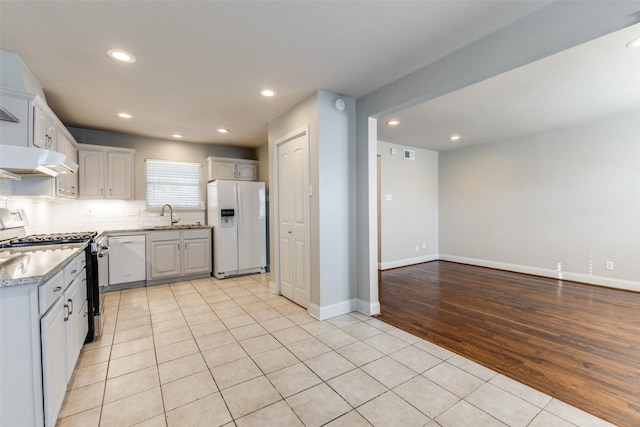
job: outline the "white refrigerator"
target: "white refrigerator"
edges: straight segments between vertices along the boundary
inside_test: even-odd
[[[221,279],[232,276],[253,273],[262,273],[266,271],[266,227],[265,182],[217,180],[208,183],[207,189],[208,209],[207,207],[208,224],[213,226],[213,260],[214,276]]]

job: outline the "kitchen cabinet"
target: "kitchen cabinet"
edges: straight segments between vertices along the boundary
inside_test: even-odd
[[[33,139],[32,144],[37,147],[56,151],[57,134],[55,122],[48,110],[47,106],[42,104],[40,97],[36,97],[33,102]]]
[[[258,178],[258,161],[253,160],[237,159],[213,157],[207,157],[208,181],[219,180],[235,180],[256,181]]]
[[[183,261],[183,274],[188,275],[207,273],[211,273],[211,238],[209,229],[206,237],[200,237],[206,234],[199,230],[185,230],[183,233],[184,254]]]
[[[135,150],[131,149],[82,144],[78,144],[79,182],[79,197],[86,199],[117,199],[128,200],[133,199],[133,164]]]
[[[66,380],[65,384],[70,381],[73,371],[86,337],[88,330],[88,320],[86,288],[86,276],[82,274],[75,277],[64,293],[64,306],[66,315],[64,319],[65,323],[66,367]]]
[[[209,276],[211,272],[211,228],[193,229],[147,232],[147,257],[149,261],[147,277],[151,284],[158,283],[163,279],[191,277],[196,275],[201,276]]]
[[[56,195],[61,197],[70,198],[78,198],[78,173],[64,173],[55,178],[56,182]],[[71,136],[65,128],[58,128],[57,133],[57,151],[65,155],[69,159],[75,163],[78,163],[78,156],[75,144]]]
[[[36,147],[56,151],[57,128],[63,125],[46,103],[44,99],[36,94],[7,88],[1,88],[0,93],[3,108],[18,120],[16,121],[0,121],[0,134],[2,134],[2,143],[30,147]]]
[[[63,295],[65,281],[63,271],[59,271],[42,285],[32,284],[4,287],[0,287],[0,373],[0,385],[0,426],[54,426],[65,395],[66,387],[66,356],[64,310],[65,301]]]
[[[46,425],[51,426],[55,425],[58,413],[62,405],[65,394],[67,381],[66,366],[66,346],[61,344],[65,342],[65,309],[64,298],[58,298],[49,311],[41,319],[42,370],[43,374],[44,416]]]
[[[181,275],[181,263],[180,250],[181,246],[180,231],[150,232],[149,235],[150,275],[150,279],[158,279],[170,277],[176,277]]]

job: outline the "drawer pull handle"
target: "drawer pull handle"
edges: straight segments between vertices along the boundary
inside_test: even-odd
[[[72,275],[76,273],[77,273],[77,269],[75,269],[71,271],[71,273]]]
[[[58,287],[54,288],[53,292],[57,292],[61,291],[62,287],[60,286],[56,286]]]
[[[67,314],[64,318],[63,320],[66,322],[67,321],[68,321],[70,313],[69,310],[69,306],[65,304],[64,306],[65,310],[66,308]]]
[[[70,307],[68,315],[69,313],[69,315],[73,314],[73,301],[72,299],[68,299],[68,303],[71,305],[66,307]]]

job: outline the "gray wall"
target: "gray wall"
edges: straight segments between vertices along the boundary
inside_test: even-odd
[[[388,142],[378,141],[378,154],[382,160],[379,173],[380,185],[380,226],[379,241],[380,249],[379,268],[386,269],[437,259],[438,255],[438,156],[437,152],[395,144]],[[416,154],[416,160],[405,160],[403,154],[404,148],[414,150]],[[393,156],[390,151],[393,147],[397,152]],[[386,199],[387,194],[391,196],[391,200]]]
[[[200,144],[169,140],[157,139],[141,136],[82,128],[68,127],[69,131],[79,143],[119,147],[132,148],[136,150],[134,158],[134,173],[135,199],[145,200],[146,186],[144,161],[149,158],[153,159],[198,162],[203,163],[203,186],[206,186],[206,157],[211,156],[227,157],[245,159],[257,159],[256,149],[252,148],[247,148],[208,144]]]
[[[268,191],[269,187],[269,150],[268,143],[265,144],[257,148],[256,149],[256,154],[259,161],[258,170],[258,181],[265,182],[265,186]]]
[[[345,111],[337,111],[332,104],[338,96],[326,91],[318,91],[318,149],[319,239],[319,267],[321,294],[320,307],[324,308],[345,303],[355,297],[356,290],[355,285],[355,167],[355,100],[344,97],[346,105]],[[354,308],[350,307],[347,312]]]
[[[269,122],[270,172],[275,183],[274,159],[278,155],[274,141],[309,125],[309,181],[314,193],[309,199],[310,229],[310,311],[318,317],[330,316],[335,313],[341,314],[352,310],[351,300],[355,293],[355,228],[355,171],[353,167],[355,152],[354,142],[355,100],[343,97],[346,103],[346,111],[338,112],[333,106],[333,101],[339,96],[326,91],[318,91],[288,111]],[[271,230],[276,230],[277,189],[272,187],[270,193]],[[279,269],[274,237],[271,242],[272,271]]]
[[[640,156],[640,111],[606,118],[596,122],[515,139],[440,153],[440,252],[442,257],[491,266],[495,265],[547,275],[558,274],[558,263],[564,278],[640,290]],[[605,261],[614,261],[614,271],[605,270]]]

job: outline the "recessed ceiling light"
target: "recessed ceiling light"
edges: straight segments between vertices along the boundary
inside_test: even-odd
[[[456,134],[450,136],[450,140],[454,142],[460,140],[461,138],[461,136]]]
[[[123,62],[130,63],[136,62],[136,58],[130,53],[120,49],[110,49],[107,51],[107,55],[113,59]]]
[[[120,118],[129,119],[133,117],[131,115],[127,113],[122,112],[117,114]]]
[[[172,134],[171,136],[174,138],[181,138],[184,136],[180,134]]]
[[[400,124],[400,121],[398,120],[390,120],[386,122],[387,125],[392,126],[396,126]]]
[[[217,132],[222,133],[229,133],[230,131],[229,129],[225,128],[219,128],[218,127]]]
[[[270,89],[263,89],[259,92],[262,96],[267,97],[272,97],[276,95],[278,93],[274,90]]]
[[[629,42],[626,46],[630,48],[633,47],[640,47],[640,37]]]

